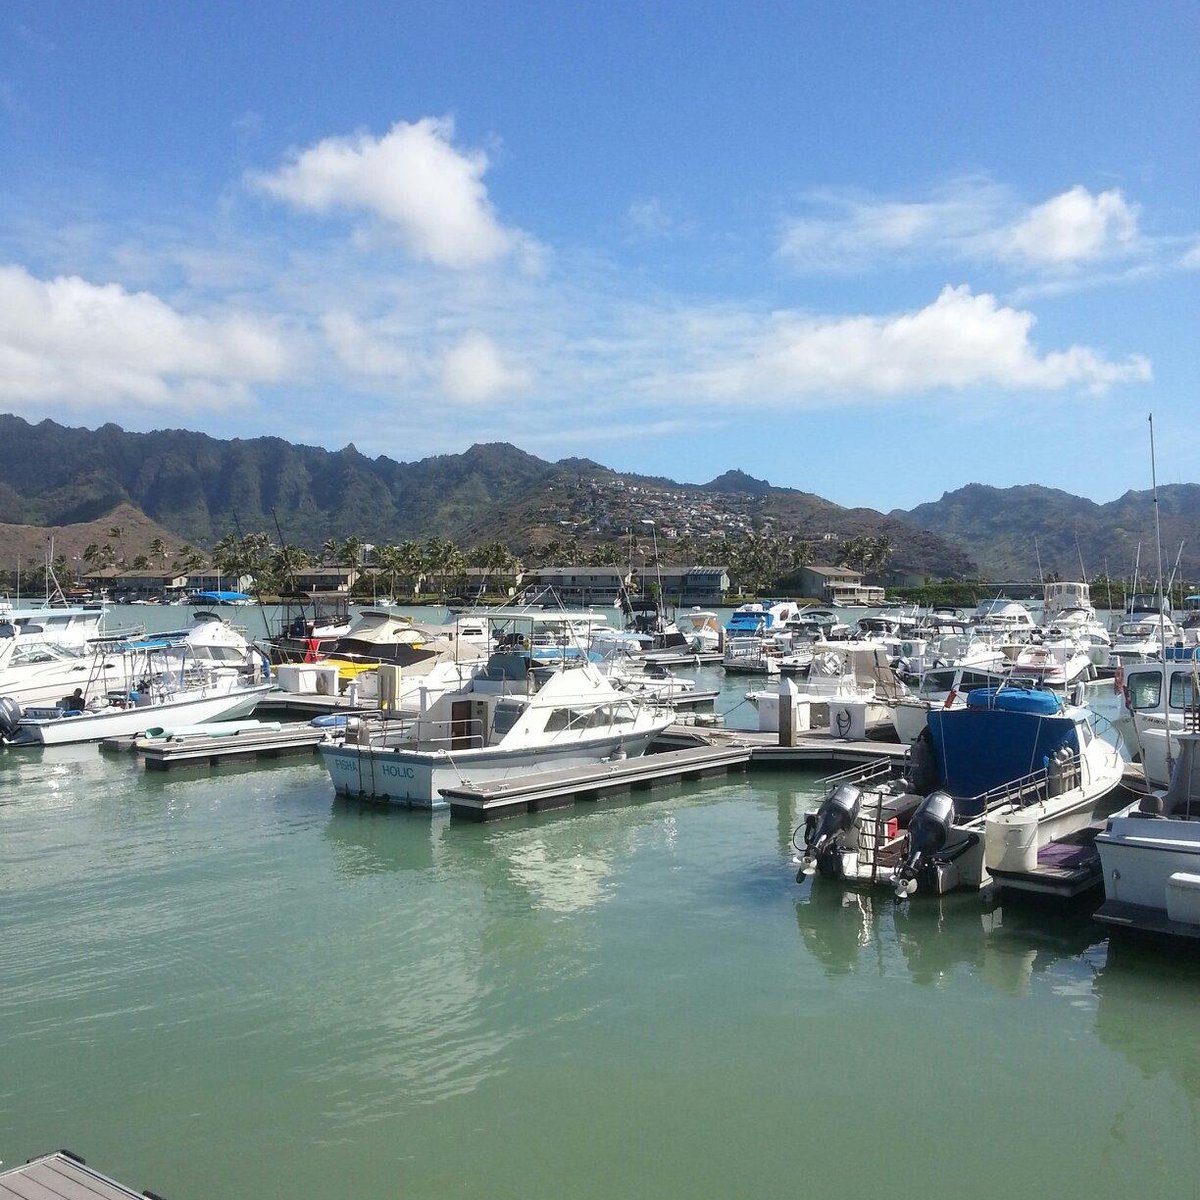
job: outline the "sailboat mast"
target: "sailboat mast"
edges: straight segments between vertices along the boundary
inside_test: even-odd
[[[1162,657],[1162,686],[1161,691],[1164,721],[1167,778],[1169,783],[1173,771],[1170,738],[1169,695],[1169,667],[1165,636],[1165,604],[1163,594],[1163,569],[1159,502],[1157,490],[1153,416],[1149,413],[1149,420],[1153,502],[1154,508],[1160,620],[1160,642]]]

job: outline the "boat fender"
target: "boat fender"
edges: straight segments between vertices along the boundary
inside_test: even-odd
[[[309,637],[306,643],[305,663],[314,663],[319,661],[319,655],[320,643],[318,638],[314,637]]]

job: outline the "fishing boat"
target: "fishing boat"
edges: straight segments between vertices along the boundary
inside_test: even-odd
[[[528,647],[499,650],[465,686],[424,703],[414,720],[362,722],[343,739],[319,748],[336,792],[423,808],[444,807],[440,789],[640,755],[673,719],[671,709],[640,701],[614,685],[594,664],[582,659],[577,666],[540,664]]]
[[[245,717],[274,686],[269,682],[254,682],[244,679],[239,672],[185,664],[141,649],[120,652],[121,671],[97,671],[68,701],[53,707],[21,706],[8,697],[0,699],[0,739],[15,745],[66,745],[141,734],[152,727],[170,724],[192,724]]]
[[[1095,841],[1102,865],[1105,899],[1095,918],[1114,927],[1200,939],[1200,732],[1194,728],[1177,734],[1178,757],[1166,792],[1151,792],[1113,815]]]
[[[1122,778],[1123,761],[1116,749],[1095,735],[1088,712],[1048,692],[1004,687],[975,690],[964,708],[930,710],[928,724],[904,766],[887,763],[852,769],[825,780],[826,799],[795,832],[794,840],[801,855],[799,879],[817,873],[849,884],[890,886],[902,898],[919,889],[938,894],[957,888],[978,889],[991,884],[1068,894],[1098,880],[1095,871],[1064,869],[1064,861],[1075,851],[1070,839],[1113,811],[1112,797]]]
[[[1117,685],[1124,693],[1124,711],[1114,723],[1132,757],[1140,757],[1147,784],[1155,789],[1168,787],[1171,777],[1169,761],[1179,757],[1178,734],[1187,728],[1200,727],[1200,647],[1168,647],[1165,661],[1139,664],[1124,670],[1117,678]]]
[[[76,689],[85,687],[97,672],[115,677],[120,674],[119,661],[70,650],[55,642],[44,640],[38,633],[16,632],[20,627],[9,627],[9,633],[0,632],[0,696],[8,697],[21,708],[31,705],[53,704]]]

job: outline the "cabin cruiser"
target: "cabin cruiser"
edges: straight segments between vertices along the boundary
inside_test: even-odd
[[[671,710],[644,703],[617,688],[591,662],[571,668],[539,665],[528,648],[497,651],[463,689],[441,695],[421,708],[415,720],[362,723],[343,740],[319,748],[336,792],[425,808],[444,807],[440,789],[637,756],[674,720]]]
[[[1114,814],[1095,841],[1102,865],[1105,899],[1095,918],[1114,927],[1195,938],[1200,937],[1200,732],[1194,729],[1177,735],[1178,757],[1166,792],[1152,792]]]
[[[1038,627],[1027,607],[1019,602],[1001,597],[980,602],[971,619],[974,635],[981,637],[1025,640]]]
[[[1040,890],[1043,878],[1053,878],[1062,842],[1113,810],[1106,803],[1121,781],[1123,762],[1117,750],[1095,735],[1087,709],[1066,705],[1053,693],[1005,687],[974,690],[963,708],[933,709],[906,766],[884,763],[854,769],[826,779],[827,799],[808,815],[793,839],[802,856],[799,878],[816,873],[852,884],[883,884],[903,898],[919,889],[938,894],[960,887],[978,889],[992,882]]]
[[[733,611],[725,627],[726,638],[732,638],[752,636],[763,637],[771,636],[788,622],[797,618],[803,613],[794,602],[783,600],[765,600],[741,605]]]
[[[1114,667],[1125,667],[1162,657],[1164,646],[1169,647],[1184,641],[1171,618],[1161,613],[1143,613],[1126,617],[1120,624],[1112,640],[1110,651],[1110,665]]]
[[[69,650],[55,642],[44,640],[39,633],[18,633],[16,626],[0,626],[0,696],[9,697],[22,708],[31,705],[53,704],[79,687],[86,687],[96,672],[114,674],[120,669],[117,661]]]
[[[848,736],[850,729],[838,730],[838,715],[856,711],[861,711],[861,729],[854,734],[860,737],[865,728],[887,720],[893,703],[907,691],[896,676],[882,648],[868,643],[816,643],[806,679],[797,685],[793,695],[810,705],[810,720],[813,725],[830,727],[833,732]],[[765,693],[754,691],[747,694],[747,698],[757,706]]]
[[[78,652],[84,652],[95,642],[104,638],[104,605],[90,604],[74,606],[35,605],[31,606],[0,599],[0,636],[4,636],[6,630],[27,635],[37,635],[40,640]]]
[[[1140,757],[1147,783],[1152,787],[1166,788],[1170,781],[1168,751],[1172,760],[1178,758],[1178,734],[1189,726],[1200,727],[1200,647],[1168,647],[1165,662],[1149,662],[1126,668],[1116,681],[1124,694],[1124,711],[1114,724],[1131,756]],[[1165,698],[1163,685],[1164,673],[1168,680]]]
[[[1038,641],[1019,647],[1010,668],[1012,676],[1030,680],[1038,687],[1063,690],[1094,675],[1095,668],[1088,655],[1073,638],[1049,644]]]
[[[677,618],[677,624],[691,650],[700,653],[708,653],[719,652],[721,647],[721,630],[718,614],[712,611],[702,610],[697,607]]]

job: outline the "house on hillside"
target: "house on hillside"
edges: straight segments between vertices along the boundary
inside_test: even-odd
[[[549,567],[527,570],[524,575],[524,585],[527,591],[533,589],[552,589],[564,605],[611,605],[616,602],[621,591],[630,585],[630,574],[618,567],[567,566],[563,567]]]
[[[843,567],[819,565],[814,564],[800,568],[799,583],[802,594],[806,596],[817,597],[828,603],[855,606],[883,603],[885,593],[882,587],[864,584],[862,573]]]

